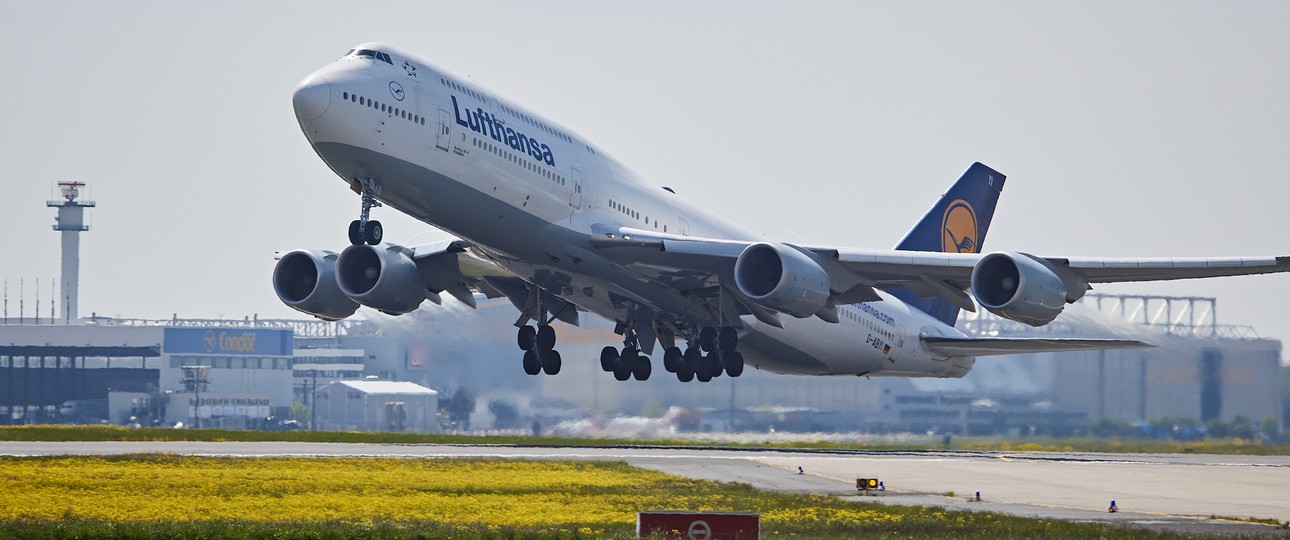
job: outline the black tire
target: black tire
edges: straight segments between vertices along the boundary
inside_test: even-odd
[[[383,227],[379,221],[373,220],[369,220],[366,228],[364,232],[364,238],[369,245],[379,245],[383,239]]]
[[[702,359],[702,353],[699,347],[690,347],[685,350],[683,357],[683,362],[685,369],[692,373],[698,373]]]
[[[359,220],[355,220],[349,225],[348,236],[351,245],[361,245],[365,242],[362,233],[360,232],[361,224]]]
[[[712,377],[705,372],[696,372],[695,376],[699,382],[705,383],[711,381]]]
[[[555,375],[559,373],[561,368],[562,363],[561,354],[557,351],[553,350],[542,354],[542,371],[548,375]]]
[[[699,345],[703,352],[711,352],[716,349],[717,341],[717,333],[715,329],[711,327],[705,327],[701,329],[699,336]]]
[[[602,349],[600,359],[602,371],[609,372],[614,371],[619,359],[619,354],[617,349],[611,346],[607,346]]]
[[[636,349],[630,347],[626,347],[620,356],[614,370],[615,378],[620,381],[625,381],[631,378],[638,357]]]
[[[536,337],[536,346],[538,350],[545,351],[550,351],[554,349],[556,342],[556,334],[553,327],[549,325],[542,325],[538,327]]]
[[[717,340],[719,349],[726,352],[732,352],[736,350],[738,346],[738,335],[736,329],[732,327],[722,327],[718,332],[718,340]]]
[[[683,364],[676,372],[677,377],[680,382],[687,383],[693,380],[695,376],[694,371],[687,369]]]
[[[536,330],[531,324],[518,328],[517,343],[520,349],[527,351],[535,349]]]
[[[677,347],[670,347],[664,351],[663,365],[666,371],[672,373],[676,373],[683,360],[683,352]]]
[[[701,369],[696,371],[696,374],[702,374],[712,378],[719,377],[722,372],[722,366],[716,353],[709,353],[703,357],[701,364]]]
[[[542,366],[537,354],[534,350],[529,350],[524,353],[523,358],[523,365],[525,373],[529,375],[537,375],[541,372]]]
[[[744,370],[744,361],[741,353],[734,351],[729,353],[723,358],[723,362],[726,373],[731,377],[739,377]]]
[[[652,371],[652,365],[648,356],[638,356],[632,371],[633,377],[638,381],[644,381],[648,379]]]

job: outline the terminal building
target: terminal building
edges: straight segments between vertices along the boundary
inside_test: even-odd
[[[564,420],[602,416],[658,416],[673,406],[699,412],[689,429],[750,431],[939,432],[973,434],[1079,434],[1100,417],[1132,423],[1167,417],[1230,420],[1239,414],[1254,421],[1281,417],[1281,342],[1259,338],[1251,328],[1219,325],[1214,318],[1214,299],[1091,295],[1053,324],[1035,329],[986,314],[962,317],[959,327],[972,335],[1138,337],[1158,346],[1148,349],[1043,354],[982,358],[963,379],[925,379],[785,376],[748,369],[740,378],[721,377],[708,384],[682,383],[659,368],[650,380],[620,382],[598,369],[599,348],[617,341],[610,322],[583,316],[581,327],[558,326],[565,364],[559,376],[525,376],[513,337],[514,308],[505,301],[480,299],[477,311],[459,304],[431,305],[399,318],[376,314],[339,322],[296,320],[145,320],[90,317],[73,324],[7,320],[0,328],[0,423],[83,421],[238,428],[271,427],[270,420],[288,419],[294,406],[308,412],[299,424],[334,429],[351,428],[436,430],[437,401],[465,391],[477,399],[470,428],[487,429],[503,423],[495,412],[506,411],[507,425],[551,425]],[[320,394],[349,381],[407,382],[436,394],[434,414],[408,411],[408,403],[427,398],[363,398],[370,418],[356,423],[354,412],[315,404]],[[382,413],[385,402],[404,404],[402,412]]]

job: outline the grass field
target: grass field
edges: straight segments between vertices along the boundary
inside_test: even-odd
[[[607,446],[630,445],[767,447],[778,448],[861,449],[895,450],[924,449],[930,446],[852,443],[831,441],[812,441],[735,443],[718,440],[654,439],[607,439],[515,436],[483,436],[389,433],[294,431],[279,432],[202,429],[181,429],[155,428],[129,429],[112,426],[33,425],[0,427],[0,440],[21,441],[283,441],[310,442],[424,444],[491,444],[549,446]],[[1290,444],[1259,444],[1239,439],[1180,441],[1140,439],[1058,438],[1036,437],[1013,439],[955,437],[949,448],[958,450],[1141,453],[1166,453],[1290,455]]]
[[[831,497],[760,492],[746,485],[691,480],[610,462],[444,459],[422,460],[363,458],[209,458],[151,454],[116,457],[0,457],[0,537],[55,538],[631,538],[638,509],[759,511],[765,537],[830,538],[883,537],[953,538],[1176,538],[1180,536],[1099,526],[918,507],[902,507],[844,501]]]

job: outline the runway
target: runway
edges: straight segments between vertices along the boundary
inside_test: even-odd
[[[0,442],[1,455],[104,455],[152,452],[214,456],[360,456],[422,458],[471,457],[620,460],[636,466],[688,477],[729,482],[744,482],[764,490],[835,494],[878,503],[941,506],[956,509],[1003,512],[1023,516],[1110,523],[1189,533],[1290,535],[1289,531],[1261,524],[1208,519],[1210,515],[1290,520],[1290,457],[1132,454],[971,452],[963,451],[813,451],[642,447],[549,447],[240,442]],[[858,496],[853,484],[857,477],[879,477],[888,489],[877,496]],[[1120,513],[1105,512],[1111,499],[1117,500]],[[965,500],[980,490],[982,503]]]

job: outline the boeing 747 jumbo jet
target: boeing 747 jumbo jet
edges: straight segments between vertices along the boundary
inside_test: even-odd
[[[980,253],[1006,177],[983,164],[973,164],[892,251],[773,242],[713,215],[667,188],[648,184],[586,138],[481,86],[386,44],[362,44],[306,78],[292,95],[297,122],[319,157],[361,198],[361,217],[349,224],[350,245],[341,252],[297,249],[280,255],[273,274],[274,291],[289,307],[329,321],[351,316],[361,304],[391,315],[405,314],[445,293],[473,307],[476,293],[509,299],[519,311],[517,340],[526,373],[555,375],[562,367],[554,321],[577,325],[584,311],[614,321],[623,346],[605,346],[599,365],[620,381],[651,377],[651,355],[661,349],[663,367],[683,382],[741,375],[746,364],[771,372],[816,375],[963,377],[978,356],[1013,353],[1149,346],[1141,341],[1105,339],[1015,339],[967,336],[953,327],[960,310],[975,311],[976,305],[1007,319],[1042,327],[1097,283],[1179,279],[1284,272],[1290,269],[1290,257],[1159,259],[1109,259],[1037,256],[1019,252]],[[383,227],[369,213],[378,206],[390,206],[458,238],[413,248],[383,241]]]

